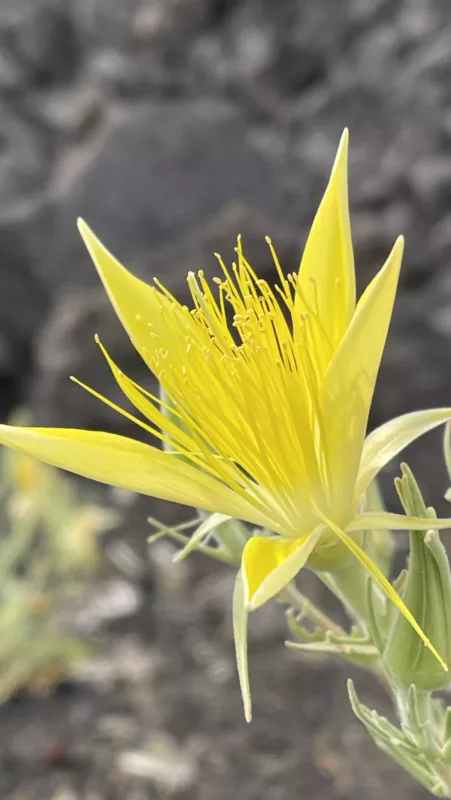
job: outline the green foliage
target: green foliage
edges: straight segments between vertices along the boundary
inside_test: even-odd
[[[3,449],[0,467],[0,701],[23,687],[37,687],[52,684],[69,670],[74,661],[87,654],[87,644],[69,630],[67,610],[76,594],[94,572],[98,564],[99,552],[97,534],[114,523],[115,515],[95,505],[80,504],[74,485],[61,473],[26,457]]]

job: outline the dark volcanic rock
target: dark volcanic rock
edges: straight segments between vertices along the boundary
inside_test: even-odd
[[[112,113],[98,132],[90,150],[71,154],[60,164],[56,179],[58,190],[57,227],[61,243],[58,255],[59,265],[79,266],[69,275],[57,266],[49,276],[52,284],[81,283],[84,268],[88,282],[93,274],[74,224],[77,216],[82,215],[118,257],[129,258],[137,252],[148,252],[189,232],[230,203],[241,202],[282,221],[287,214],[273,165],[254,147],[242,114],[228,104],[209,100],[157,102],[124,109],[119,113]]]

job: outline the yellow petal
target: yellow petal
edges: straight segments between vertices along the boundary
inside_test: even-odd
[[[342,136],[328,185],[314,220],[304,251],[299,272],[296,296],[296,311],[301,312],[313,309],[320,319],[335,349],[345,332],[355,308],[355,275],[348,202],[347,167],[348,141],[348,132],[346,129]]]
[[[421,435],[444,423],[451,418],[451,408],[431,409],[406,414],[389,421],[372,432],[367,438],[364,444],[355,495],[357,502],[371,481],[377,474],[390,460]]]
[[[241,571],[238,571],[235,582],[233,598],[233,622],[235,647],[237,666],[246,722],[250,722],[252,718],[252,709],[248,669],[247,646],[247,633],[248,611],[246,606],[244,585]]]
[[[320,525],[308,536],[295,540],[254,536],[247,543],[243,551],[242,568],[248,610],[255,610],[277,594],[290,582],[304,565],[324,530],[324,526]]]
[[[349,532],[354,532],[371,529],[375,530],[382,530],[387,528],[393,530],[423,530],[427,531],[432,529],[436,530],[447,529],[451,528],[451,518],[428,518],[412,516],[387,512],[365,512],[356,516],[355,519],[345,528]]]
[[[328,521],[324,515],[318,514],[326,522],[338,537],[349,549],[365,568],[374,581],[382,590],[391,602],[396,606],[440,663],[446,672],[448,668],[440,655],[434,647],[412,614],[387,578],[376,564],[368,555],[350,536],[331,521]],[[368,514],[367,517],[398,516],[398,515]],[[425,520],[423,517],[422,522],[429,522],[429,527],[432,520]],[[375,527],[370,523],[367,528]],[[391,524],[386,522],[386,526]],[[435,518],[433,521],[435,526]]]
[[[114,377],[122,391],[132,404],[146,417],[172,439],[178,443],[180,449],[184,449],[191,453],[195,452],[197,448],[196,443],[188,433],[185,428],[175,422],[176,416],[175,410],[172,411],[172,417],[163,413],[157,406],[155,402],[151,402],[145,395],[143,390],[139,387],[119,369],[97,336],[95,341],[97,341]]]
[[[154,497],[228,515],[266,527],[269,522],[265,514],[227,486],[183,461],[176,455],[119,435],[81,430],[41,428],[25,428],[0,425],[0,443],[19,452],[24,453],[52,466],[62,468],[91,479]]]
[[[360,299],[354,316],[341,344],[330,365],[323,388],[322,409],[325,431],[325,448],[329,473],[332,477],[332,505],[337,511],[343,503],[343,510],[350,507],[355,488],[355,483],[362,452],[370,407],[377,375],[389,327],[403,252],[403,240],[400,236],[383,267],[370,284]]]
[[[184,312],[180,304],[173,302],[164,294],[135,276],[121,265],[95,235],[83,220],[78,220],[79,231],[91,256],[113,306],[132,342],[148,366],[152,369],[149,357],[152,353],[153,343],[149,326],[152,325],[152,333],[156,334],[161,341],[168,341],[167,331],[173,328],[176,320],[182,315],[184,324],[190,327],[192,334],[196,336],[196,328],[188,312]]]

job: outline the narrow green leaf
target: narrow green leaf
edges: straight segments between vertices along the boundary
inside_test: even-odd
[[[432,520],[421,517],[385,512],[363,512],[356,516],[352,522],[346,527],[347,533],[370,529],[379,530],[389,528],[392,530],[428,530],[432,528],[437,529],[451,529],[451,518],[439,518]]]
[[[247,646],[247,628],[248,612],[246,606],[244,584],[241,571],[239,571],[236,577],[233,596],[233,626],[237,666],[246,722],[250,722],[252,718],[252,710],[248,669]]]
[[[363,656],[372,658],[376,658],[379,654],[375,646],[367,644],[354,644],[350,643],[346,644],[335,643],[328,641],[310,642],[306,643],[294,642],[288,640],[284,644],[290,649],[318,653],[339,655],[344,656]]]
[[[207,535],[219,525],[232,518],[228,515],[217,513],[213,513],[208,516],[198,527],[193,533],[188,542],[174,557],[173,561],[177,563],[184,559],[187,555],[197,548],[197,547]]]

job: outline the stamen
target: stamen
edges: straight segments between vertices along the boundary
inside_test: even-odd
[[[71,375],[70,380],[101,401],[123,416],[136,424],[148,432],[166,442],[170,446],[172,446],[172,442],[163,435],[159,430],[148,425],[107,398],[75,377]]]

